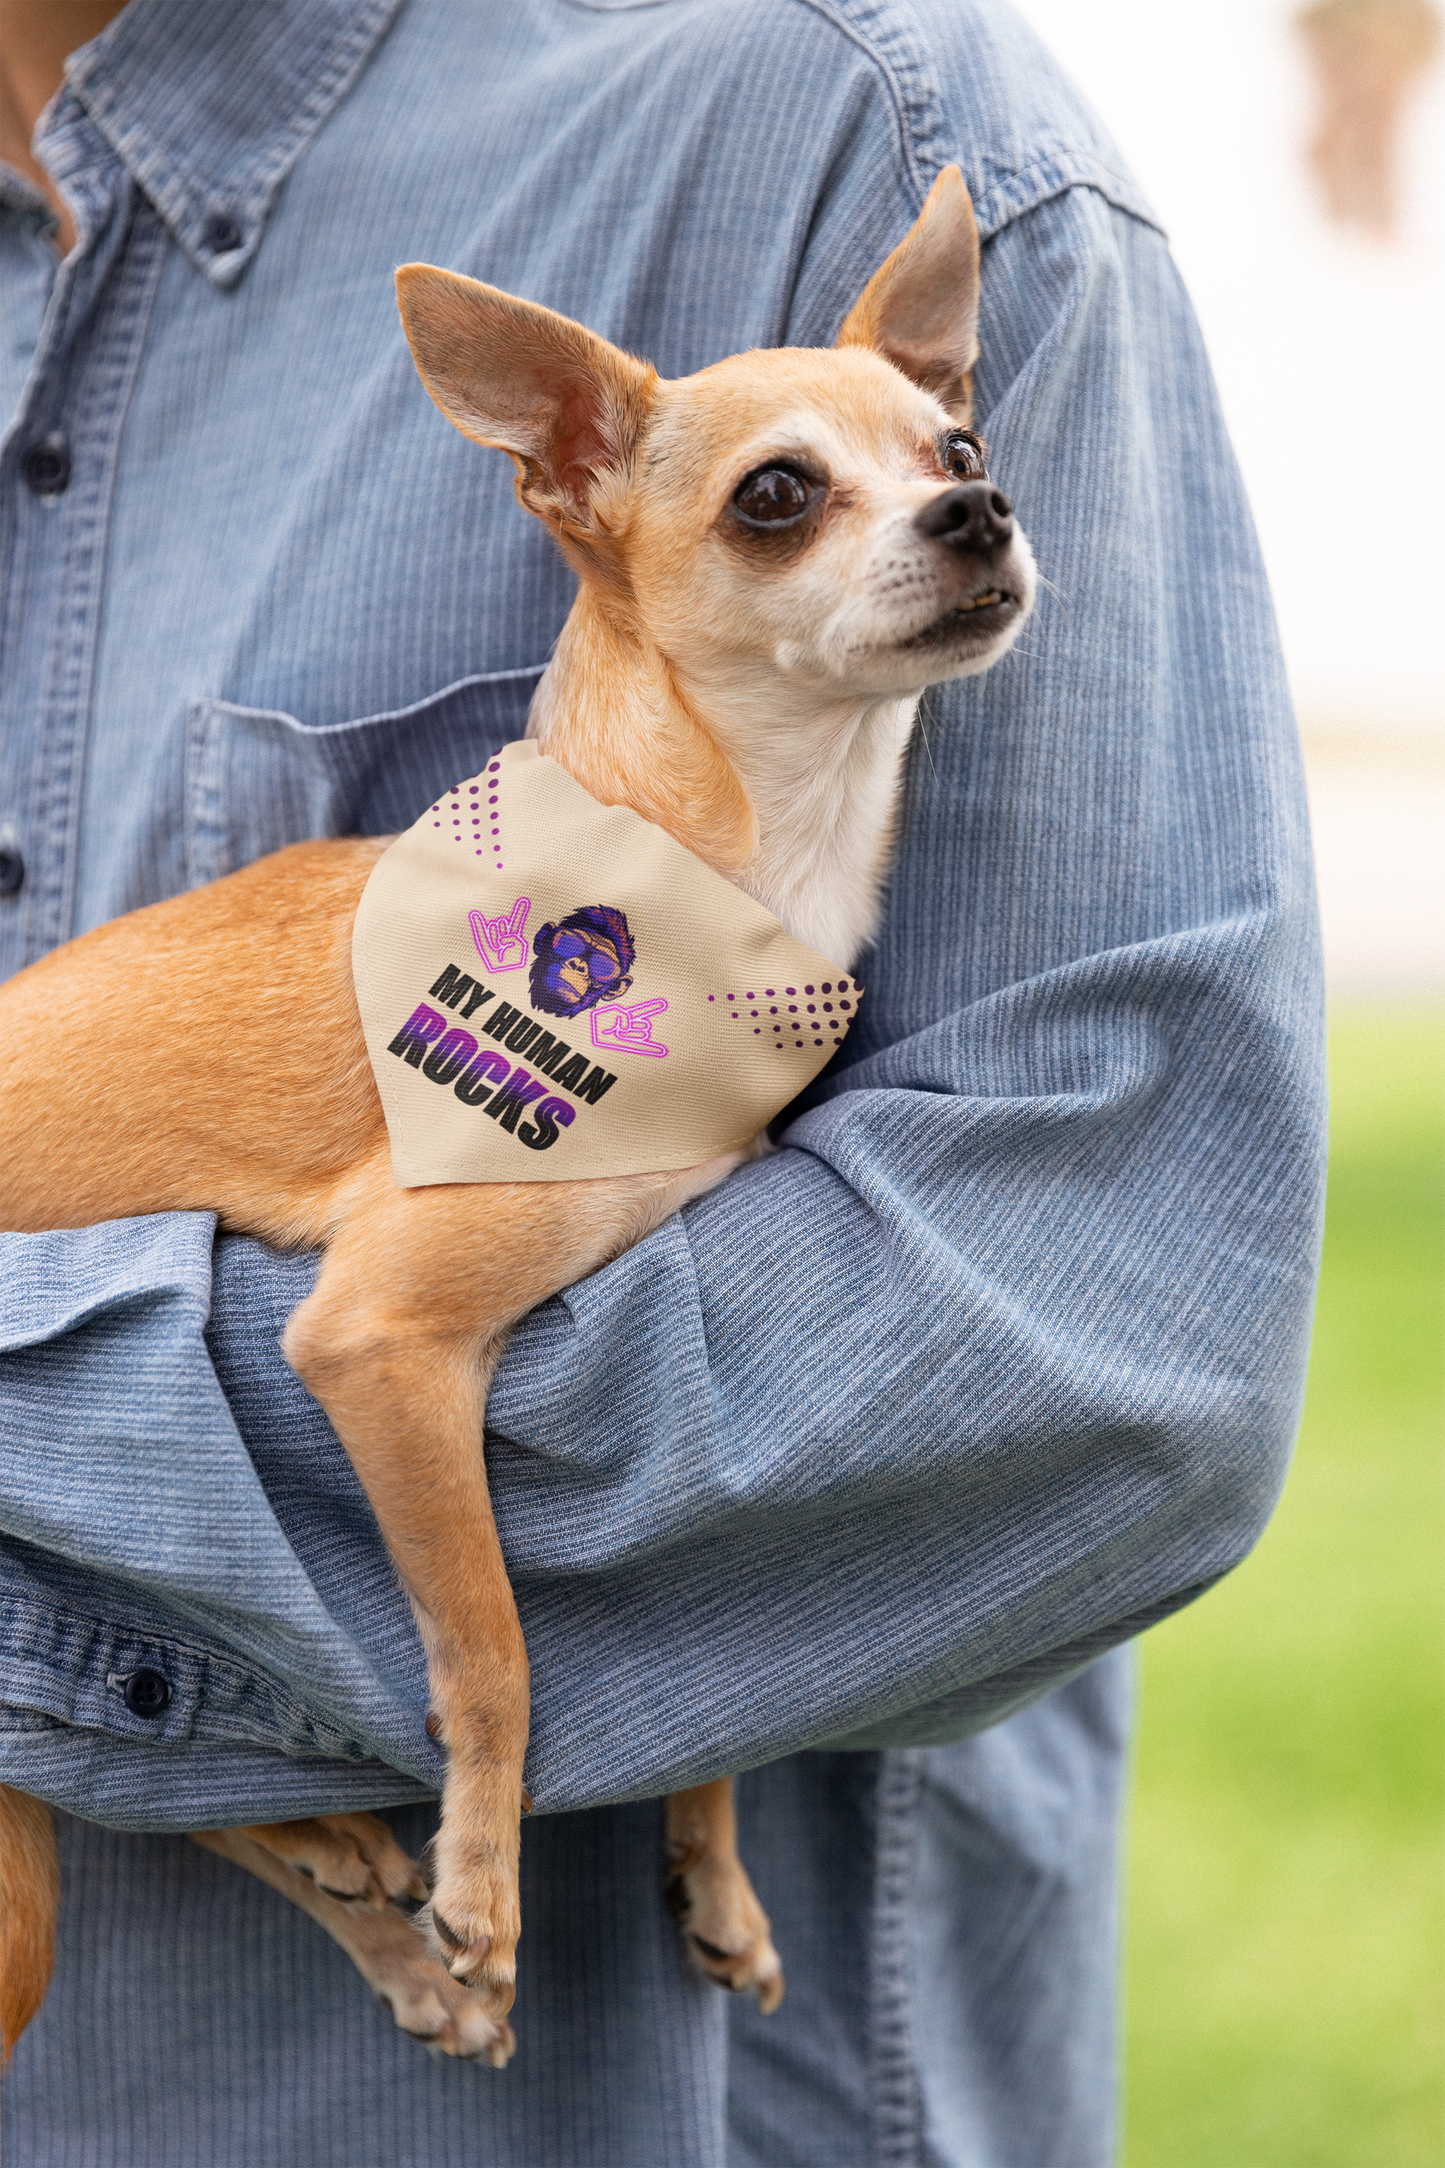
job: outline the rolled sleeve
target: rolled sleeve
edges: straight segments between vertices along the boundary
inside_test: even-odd
[[[0,1237],[0,1432],[0,1778],[102,1819],[144,1828],[232,1819],[235,1800],[261,1802],[273,1816],[303,1810],[318,1788],[356,1806],[429,1794],[441,1770],[412,1707],[425,1682],[404,1604],[383,1559],[369,1582],[341,1602],[320,1558],[299,1558],[286,1528],[287,1486],[277,1482],[278,1515],[239,1433],[206,1344],[213,1289],[213,1218],[174,1214],[52,1234]],[[348,1470],[332,1444],[309,1485],[309,1524],[345,1531]],[[357,1602],[380,1582],[384,1601],[369,1606],[367,1645],[351,1631]],[[245,1288],[232,1282],[233,1338],[244,1340]],[[378,1545],[353,1477],[352,1525],[364,1517],[364,1549]],[[284,1407],[273,1390],[271,1433],[284,1432]],[[137,1673],[150,1678],[149,1696],[126,1694]],[[326,1468],[338,1476],[342,1497],[327,1496]],[[281,1287],[288,1264],[267,1259]]]

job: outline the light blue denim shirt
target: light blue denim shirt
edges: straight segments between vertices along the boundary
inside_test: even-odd
[[[1323,1112],[1319,962],[1300,767],[1264,577],[1197,332],[1159,230],[1107,140],[1015,16],[986,0],[531,0],[489,9],[456,0],[138,0],[73,63],[36,143],[74,207],[80,244],[59,267],[39,197],[0,168],[1,955],[11,971],[85,928],[312,834],[390,831],[516,735],[572,595],[571,575],[513,498],[510,465],[449,429],[418,383],[394,311],[392,267],[426,258],[544,301],[679,375],[748,345],[825,344],[947,160],[961,163],[985,238],[977,414],[1049,584],[1019,648],[987,678],[933,693],[908,771],[897,858],[859,1025],[762,1162],[517,1330],[489,1406],[488,1468],[534,1670],[529,1786],[543,1811],[634,1798],[820,1745],[913,1750],[997,1723],[1210,1584],[1249,1549],[1277,1496],[1299,1407],[1319,1235]],[[151,1831],[427,1798],[438,1786],[420,1644],[348,1463],[279,1355],[276,1335],[315,1271],[187,1215],[5,1240],[0,1299],[0,1777],[98,1820]],[[172,1696],[158,1719],[130,1713],[121,1683],[139,1664],[163,1671]],[[244,953],[196,959],[217,986],[266,962],[264,925]],[[105,1061],[104,1016],[55,1060]],[[156,1060],[189,1059],[158,1016]],[[890,1750],[879,1783],[929,1762]]]

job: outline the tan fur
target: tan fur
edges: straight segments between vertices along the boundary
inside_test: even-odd
[[[49,1809],[41,1802],[5,1786],[0,1786],[0,2068],[39,2008],[48,1989],[54,1965],[54,1934],[60,1891],[55,1839]]]
[[[972,206],[957,167],[949,167],[937,178],[918,221],[874,275],[839,332],[838,346],[860,346],[884,355],[915,382],[932,392],[959,422],[966,425],[972,417],[971,369],[977,357],[978,236]]]
[[[442,1995],[438,2044],[505,2060],[519,1923],[516,1862],[529,1712],[528,1660],[492,1517],[481,1443],[488,1387],[509,1330],[532,1307],[613,1259],[749,1156],[739,1152],[687,1171],[587,1182],[398,1189],[352,992],[349,937],[357,902],[383,843],[374,839],[305,843],[76,940],[0,988],[0,1225],[30,1231],[170,1210],[213,1208],[226,1229],[325,1253],[316,1285],[285,1331],[285,1356],[327,1412],[361,1479],[421,1624],[448,1770],[429,1927],[453,1977],[479,1990],[487,2025],[468,2030]],[[899,773],[922,686],[988,666],[1008,646],[1033,594],[1027,544],[1010,547],[1008,624],[985,635],[963,617],[979,569],[918,535],[915,516],[947,487],[947,413],[932,394],[965,384],[976,312],[977,244],[963,183],[951,168],[845,325],[843,350],[737,356],[676,385],[554,312],[422,265],[398,275],[403,320],[427,388],[458,428],[514,458],[519,499],[546,521],[582,577],[581,591],[535,702],[530,729],[597,799],[632,806],[768,904],[790,930],[848,967],[874,922]],[[674,1864],[696,1953],[712,1975],[776,2002],[783,1984],[764,1916],[738,1859],[727,1781],[682,1795],[672,1814]],[[302,1902],[377,1983],[399,1969],[409,2007],[430,1993],[399,1945],[320,1885],[323,1872],[390,1895],[374,1842],[341,1818],[201,1838]],[[57,1898],[46,1810],[0,1793],[0,1869],[8,1904],[1,2014],[10,2042],[44,1998]],[[816,529],[804,546],[762,557],[731,507],[748,468],[782,457],[829,478]],[[94,1061],[55,1061],[48,1050],[90,1041]]]
[[[390,1905],[422,1904],[427,1894],[425,1881],[415,1863],[398,1847],[387,1824],[369,1813],[345,1813],[323,1818],[310,1818],[217,1832],[192,1832],[195,1842],[224,1853],[228,1847],[212,1840],[221,1837],[242,1837],[261,1847],[291,1871],[313,1881],[322,1892],[341,1901],[380,1910]]]
[[[666,1813],[670,1908],[679,1920],[693,1965],[706,1977],[734,1992],[755,1991],[763,2014],[770,2014],[782,2002],[785,1986],[781,1963],[771,1940],[770,1925],[738,1856],[734,1789],[727,1778],[669,1796]]]
[[[503,2068],[516,2046],[510,2025],[490,2014],[481,2001],[446,1972],[400,1909],[352,1901],[329,1892],[305,1866],[299,1871],[288,1849],[274,1841],[276,1828],[317,1832],[325,1850],[326,1823],[195,1832],[192,1841],[246,1869],[304,1910],[340,1945],[404,2031],[433,2049],[460,2059],[482,2060]],[[389,1845],[392,1841],[384,1824],[374,1824]],[[373,1817],[355,1816],[327,1820],[374,1821]]]

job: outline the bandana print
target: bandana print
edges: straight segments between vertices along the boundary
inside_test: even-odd
[[[366,1042],[386,1116],[398,1185],[587,1178],[683,1168],[748,1143],[829,1061],[857,1012],[857,981],[790,937],[768,911],[630,809],[601,806],[533,742],[506,745],[482,774],[457,785],[381,856],[362,896],[353,931],[353,973]]]

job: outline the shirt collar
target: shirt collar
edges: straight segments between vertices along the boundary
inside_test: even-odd
[[[293,165],[359,75],[405,0],[276,0],[237,5],[235,0],[131,0],[109,27],[67,61],[68,87],[168,226],[178,244],[216,286],[228,289],[240,279],[260,244],[273,203]]]

